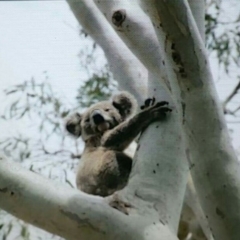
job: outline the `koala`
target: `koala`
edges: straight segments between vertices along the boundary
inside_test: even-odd
[[[132,158],[123,152],[138,135],[141,131],[154,121],[164,120],[167,113],[171,111],[166,102],[158,102],[152,101],[151,105],[149,100],[145,100],[145,105],[140,112],[136,114],[137,103],[134,97],[127,92],[120,92],[112,97],[110,101],[102,101],[93,105],[82,114],[76,113],[69,117],[66,123],[66,130],[73,135],[77,137],[81,136],[85,144],[81,159],[77,172],[76,182],[78,189],[84,192],[95,195],[99,195],[104,197],[112,194],[116,191],[125,187],[128,181],[132,166]]]

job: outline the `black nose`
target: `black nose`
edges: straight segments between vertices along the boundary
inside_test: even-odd
[[[73,134],[74,134],[74,133],[76,129],[76,124],[73,123],[69,121],[68,123],[67,121],[66,127],[67,131]]]
[[[104,122],[104,120],[103,116],[99,113],[95,113],[92,115],[93,119],[93,120],[95,124],[99,124],[103,122]]]

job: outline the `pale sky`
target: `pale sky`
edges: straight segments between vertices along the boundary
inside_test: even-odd
[[[50,82],[57,94],[63,97],[65,101],[73,102],[76,95],[76,88],[78,88],[82,80],[86,78],[86,73],[80,66],[80,60],[78,56],[80,49],[85,47],[86,43],[79,37],[79,25],[74,17],[65,1],[16,1],[6,2],[0,2],[0,84],[0,92],[10,86],[20,83],[33,77],[37,81],[42,82],[45,78],[44,71],[47,71]],[[1,121],[1,139],[9,135],[13,135],[19,130],[28,129],[29,122],[21,121],[14,122],[14,126],[9,126],[8,122]],[[6,107],[6,96],[0,93],[0,112]]]
[[[20,83],[33,77],[37,80],[43,81],[43,71],[47,71],[54,89],[68,101],[72,100],[71,96],[76,94],[75,90],[86,75],[80,67],[78,53],[85,43],[80,39],[78,24],[65,1],[5,1],[0,3],[0,84],[0,91],[11,85]],[[211,61],[212,71],[216,82],[218,93],[221,99],[225,98],[231,90],[236,82],[236,78],[226,77],[218,72],[217,66],[213,59]],[[240,130],[240,123],[238,124],[232,124],[235,130],[234,136],[234,146],[240,148],[239,134]],[[0,93],[0,99],[1,103],[0,110],[4,107],[4,95]],[[234,99],[233,104],[240,104],[240,97]],[[6,130],[5,126],[2,125],[1,131],[7,133],[10,129]],[[235,10],[228,8],[228,13]],[[21,124],[21,128],[28,127]],[[233,73],[239,70],[233,69]],[[232,122],[238,119],[231,119]],[[232,0],[233,4],[237,0]],[[221,76],[219,81],[218,75]]]
[[[43,71],[47,70],[52,83],[56,89],[64,94],[72,94],[74,88],[78,87],[81,76],[84,72],[80,70],[78,54],[83,43],[80,41],[78,24],[65,1],[15,1],[11,2],[0,2],[0,30],[1,34],[0,41],[0,67],[1,89],[12,84],[26,80],[33,76],[37,79],[43,80]]]

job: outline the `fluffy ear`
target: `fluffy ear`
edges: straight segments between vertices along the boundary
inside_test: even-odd
[[[75,113],[69,117],[66,122],[66,129],[68,132],[76,137],[79,137],[81,134],[81,123],[80,125],[82,117],[81,116],[79,113]]]
[[[114,107],[118,110],[123,119],[125,119],[136,112],[137,107],[137,103],[135,98],[130,93],[123,91],[125,92],[120,92],[120,93],[113,96],[112,103]]]

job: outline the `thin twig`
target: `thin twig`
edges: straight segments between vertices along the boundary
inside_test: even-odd
[[[240,110],[240,106],[238,106],[233,112],[234,114],[238,111]]]
[[[225,113],[226,109],[225,111],[226,107],[226,106],[230,101],[238,92],[240,88],[240,80],[234,89],[233,90],[231,94],[230,92],[230,94],[223,103],[223,107]]]

